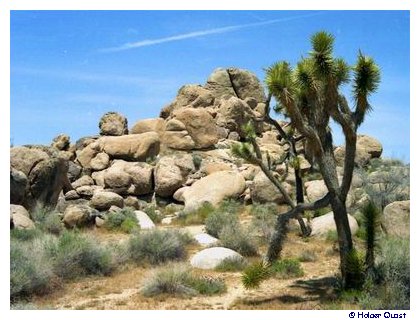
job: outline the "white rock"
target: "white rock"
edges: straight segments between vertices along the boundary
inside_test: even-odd
[[[334,219],[333,212],[330,212],[326,214],[312,219],[311,224],[312,231],[311,235],[314,236],[322,236],[326,235],[329,231],[335,231],[336,227]],[[356,220],[353,216],[347,214],[348,218],[350,227],[352,235],[353,235],[357,232],[358,228],[358,224]]]
[[[218,239],[206,233],[195,234],[194,238],[199,244],[206,247],[217,242],[218,240]]]
[[[167,225],[171,224],[173,219],[175,218],[171,216],[172,217],[166,217],[161,220],[161,224],[163,225]]]
[[[155,224],[154,223],[145,212],[138,210],[134,211],[134,212],[141,228],[142,229],[151,229],[155,228]]]
[[[201,269],[213,269],[219,265],[224,259],[231,258],[243,258],[240,254],[230,249],[222,247],[211,247],[213,248],[208,248],[198,252],[191,258],[190,262],[193,267]]]

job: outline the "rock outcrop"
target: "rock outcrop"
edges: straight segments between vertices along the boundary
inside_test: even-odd
[[[228,198],[236,199],[243,193],[246,187],[245,180],[239,173],[231,171],[219,171],[202,178],[189,187],[183,192],[181,197],[185,203],[184,212],[191,212],[197,209],[205,203],[207,202],[216,206],[224,199],[230,199]]]
[[[110,136],[120,136],[128,133],[127,124],[127,119],[122,115],[116,112],[109,112],[102,116],[100,120],[99,125],[100,133],[101,135]]]
[[[410,234],[410,200],[405,201],[397,201],[390,204],[385,207],[383,213],[383,223],[385,227],[388,234],[400,237],[408,237]]]

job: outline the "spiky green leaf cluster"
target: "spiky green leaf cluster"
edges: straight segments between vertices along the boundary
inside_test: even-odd
[[[331,105],[337,104],[336,98],[340,95],[339,89],[341,85],[351,82],[353,89],[352,93],[356,107],[354,118],[357,127],[363,122],[365,115],[371,108],[368,99],[369,95],[377,90],[380,80],[380,70],[372,58],[360,53],[356,64],[353,68],[341,58],[335,58],[333,54],[334,42],[334,36],[328,32],[322,31],[314,34],[311,38],[312,49],[307,57],[303,57],[293,69],[288,62],[282,61],[275,63],[267,69],[265,81],[269,91],[276,100],[278,105],[274,110],[278,112],[282,112],[293,121],[294,114],[289,104],[296,105],[304,117],[327,114],[331,111]],[[325,124],[325,120],[319,120]]]
[[[366,205],[361,211],[362,215],[362,221],[366,239],[365,238],[366,258],[366,264],[368,268],[373,268],[374,264],[374,251],[376,247],[377,243],[377,236],[379,231],[380,225],[380,211],[371,200]]]
[[[292,70],[289,63],[285,61],[275,63],[266,70],[266,76],[265,81],[270,92],[275,93],[283,92],[285,90],[291,91],[294,88],[292,74]]]
[[[248,143],[236,143],[231,146],[231,151],[234,156],[241,158],[245,160],[250,161],[253,159],[253,151],[251,145]]]
[[[252,121],[251,120],[245,124],[242,128],[243,131],[247,140],[250,141],[256,139],[257,136],[255,130],[254,126]]]
[[[356,249],[353,249],[348,252],[346,256],[345,263],[346,272],[348,275],[347,281],[350,282],[345,285],[350,288],[360,289],[363,285],[365,277],[365,268],[362,256]]]
[[[334,37],[333,35],[324,31],[316,33],[311,37],[312,50],[310,55],[314,62],[314,68],[317,75],[321,77],[325,77],[330,74],[334,67],[334,59],[332,53],[333,53]]]
[[[245,288],[247,289],[258,288],[260,285],[262,281],[266,280],[271,277],[272,273],[272,271],[268,263],[262,262],[258,262],[260,263],[255,263],[251,265],[244,270],[242,274],[242,282]]]

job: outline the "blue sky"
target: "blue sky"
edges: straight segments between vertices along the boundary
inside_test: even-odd
[[[409,43],[409,11],[11,11],[11,141],[15,145],[34,143],[48,144],[59,133],[68,133],[74,143],[81,136],[97,134],[99,117],[107,111],[117,111],[127,116],[130,127],[139,119],[157,117],[161,108],[174,98],[179,87],[188,83],[205,83],[207,77],[215,68],[235,66],[253,71],[262,80],[264,76],[263,69],[278,60],[287,60],[294,63],[310,50],[309,38],[315,31],[326,30],[336,35],[336,54],[353,64],[359,49],[375,58],[382,70],[382,83],[378,93],[371,98],[375,110],[369,115],[359,131],[376,137],[383,143],[385,156],[401,158],[408,162],[410,155],[409,122],[410,118],[409,89],[410,68]],[[336,133],[336,144],[342,143],[342,137]]]

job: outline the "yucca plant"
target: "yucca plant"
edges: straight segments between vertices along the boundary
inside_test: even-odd
[[[242,282],[243,286],[247,289],[257,288],[260,286],[261,282],[270,278],[273,272],[272,271],[269,263],[262,261],[264,262],[260,262],[252,264],[243,271],[242,276]]]
[[[371,200],[366,205],[361,211],[362,215],[362,220],[363,226],[365,233],[365,248],[366,252],[365,261],[366,267],[368,271],[373,271],[375,264],[375,250],[377,243],[378,232],[380,227],[380,211]]]

